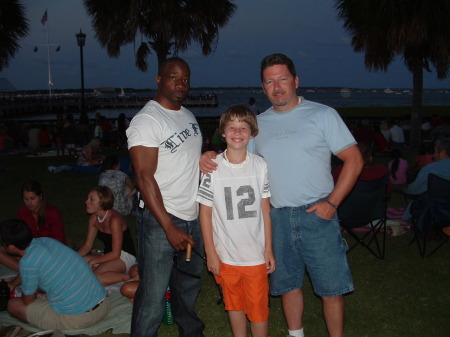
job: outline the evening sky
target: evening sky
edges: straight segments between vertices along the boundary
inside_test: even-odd
[[[199,47],[194,42],[187,51],[178,55],[187,61],[191,68],[191,87],[252,87],[260,85],[259,66],[261,59],[266,55],[278,52],[284,53],[294,60],[300,80],[300,85],[306,87],[377,88],[412,88],[412,75],[406,68],[401,57],[397,57],[387,72],[369,72],[364,66],[363,54],[353,52],[349,35],[342,27],[342,22],[337,20],[337,12],[334,8],[335,0],[236,0],[237,10],[227,25],[220,32],[217,48],[212,55],[203,56]],[[155,88],[156,56],[152,54],[149,63],[149,71],[142,73],[134,65],[134,54],[135,46],[131,44],[123,47],[119,58],[110,58],[96,40],[89,18],[81,0],[23,0],[30,26],[29,36],[20,41],[21,49],[0,76],[6,78],[19,90],[48,89],[48,71],[47,32],[49,37],[50,70],[54,89],[80,88],[80,49],[76,42],[75,34],[81,30],[87,35],[84,56],[85,88],[105,87],[142,88]],[[449,88],[450,80],[437,81],[435,70],[431,73],[424,73],[424,88]],[[45,26],[40,23],[45,10],[49,15]]]

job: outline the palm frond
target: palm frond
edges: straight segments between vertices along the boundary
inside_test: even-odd
[[[11,59],[13,58],[20,48],[19,41],[27,35],[29,28],[28,21],[25,16],[25,11],[23,6],[19,1],[13,0],[3,0],[0,9],[0,71],[7,67]]]

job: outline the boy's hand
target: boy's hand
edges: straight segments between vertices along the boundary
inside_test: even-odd
[[[273,253],[274,252],[270,252],[266,251],[265,254],[265,260],[267,272],[268,274],[272,273],[275,269],[275,259]]]
[[[217,155],[217,153],[213,151],[207,151],[202,154],[202,155],[199,161],[200,171],[205,174],[213,172],[217,168],[217,164],[211,160],[215,159]]]
[[[209,271],[215,275],[220,276],[220,259],[217,253],[215,251],[214,253],[207,256],[207,265],[208,271]]]

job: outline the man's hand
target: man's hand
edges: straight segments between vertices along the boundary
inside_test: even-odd
[[[200,170],[201,172],[205,174],[213,172],[217,168],[217,164],[211,160],[217,158],[217,153],[213,151],[207,151],[202,154],[202,155],[199,162]]]
[[[176,251],[181,251],[186,249],[188,242],[193,247],[195,247],[195,243],[192,238],[191,236],[186,233],[181,229],[174,225],[172,225],[169,229],[165,231],[166,236],[168,241]]]
[[[333,206],[332,206],[326,201],[321,201],[317,203],[316,203],[306,210],[307,213],[312,212],[316,212],[316,215],[324,219],[331,220],[333,217],[336,210]]]

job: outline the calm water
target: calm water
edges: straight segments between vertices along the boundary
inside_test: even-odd
[[[368,107],[411,106],[412,94],[411,90],[393,89],[348,89],[326,88],[303,88],[300,93],[305,99],[322,103],[335,108],[344,107]],[[247,104],[249,97],[254,97],[261,112],[270,107],[270,103],[261,89],[257,88],[219,89],[212,88],[204,91],[191,90],[191,95],[214,93],[218,95],[219,104],[217,107],[189,108],[198,117],[203,117],[220,116],[223,111],[232,104]],[[445,106],[450,105],[450,90],[425,90],[423,94],[423,105],[430,106]],[[130,119],[140,110],[136,108],[130,108],[126,109],[99,109],[88,113],[89,117],[94,118],[97,111],[108,118],[117,118],[120,113],[124,113]],[[43,119],[54,119],[53,115],[39,117]],[[140,95],[150,95],[147,93],[137,93]],[[36,117],[31,117],[28,119],[36,119]],[[133,93],[125,93],[130,96]],[[78,118],[76,113],[74,118]]]

